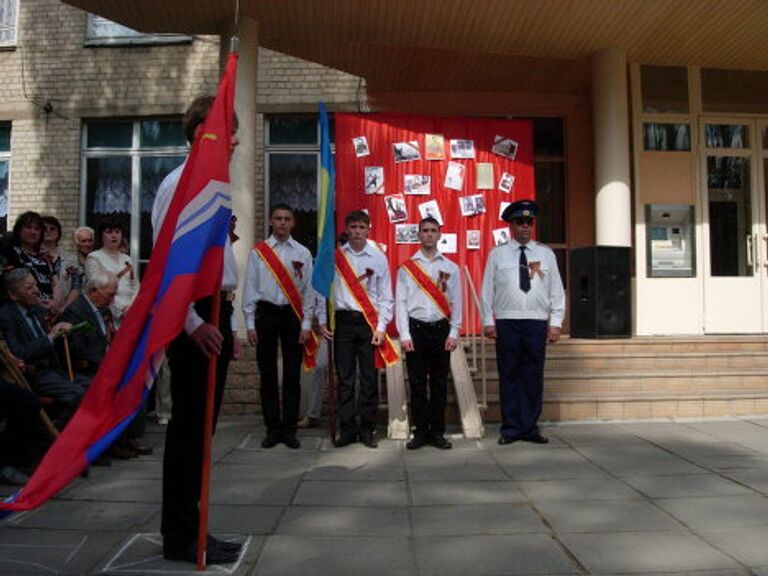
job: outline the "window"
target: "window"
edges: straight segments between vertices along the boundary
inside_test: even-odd
[[[0,47],[5,46],[16,46],[17,31],[18,5],[18,0],[0,0]]]
[[[10,145],[11,127],[10,123],[0,123],[0,232],[5,233],[7,230],[7,222],[9,189],[10,155]]]
[[[668,123],[646,122],[643,125],[644,150],[649,151],[691,151],[690,126],[685,123]]]
[[[683,67],[649,66],[641,66],[641,86],[643,113],[689,113],[688,82],[687,69]]]
[[[107,214],[117,214],[123,217],[128,234],[127,240],[132,258],[143,266],[149,258],[152,245],[151,211],[157,189],[164,177],[184,161],[189,150],[178,118],[151,118],[136,120],[91,121],[85,124],[83,138],[83,213],[81,219],[88,225],[97,227],[101,217]]]
[[[180,34],[145,34],[96,15],[88,14],[86,33],[86,45],[115,45],[138,44],[153,44],[172,43],[191,42],[193,37]]]

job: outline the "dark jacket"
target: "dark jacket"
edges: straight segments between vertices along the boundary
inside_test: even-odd
[[[92,376],[96,373],[106,353],[109,343],[93,308],[87,300],[85,294],[80,294],[78,298],[63,312],[60,320],[76,325],[86,321],[90,324],[91,328],[75,332],[69,335],[69,345],[70,353],[74,367],[80,372]]]

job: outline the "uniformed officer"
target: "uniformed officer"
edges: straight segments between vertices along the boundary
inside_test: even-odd
[[[403,352],[405,351],[411,398],[411,412],[415,435],[406,445],[409,450],[418,449],[429,444],[441,449],[451,449],[451,443],[444,437],[448,373],[450,366],[450,354],[457,346],[462,317],[461,289],[458,266],[436,249],[441,235],[439,222],[433,216],[420,220],[419,231],[420,249],[398,270],[396,290],[396,321]]]
[[[565,295],[555,255],[551,249],[531,239],[535,219],[539,211],[537,204],[530,200],[521,200],[508,205],[501,218],[508,223],[512,239],[507,243],[495,247],[488,256],[482,284],[483,322],[485,336],[496,340],[496,349],[502,418],[499,444],[508,444],[519,440],[541,444],[546,444],[549,440],[540,433],[537,422],[542,410],[543,374],[547,341],[554,343],[558,341],[565,312]]]

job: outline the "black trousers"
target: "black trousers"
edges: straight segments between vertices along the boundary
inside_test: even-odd
[[[335,315],[334,353],[335,365],[339,381],[338,388],[338,409],[340,424],[340,432],[342,436],[349,436],[360,433],[372,433],[375,429],[378,404],[378,392],[374,354],[374,347],[371,343],[373,334],[362,313],[349,311],[337,311]],[[357,401],[355,397],[355,382],[359,373]],[[359,415],[359,425],[356,419]]]
[[[447,398],[447,385],[450,366],[450,352],[445,350],[445,345],[450,329],[449,320],[427,323],[409,317],[409,325],[414,351],[406,353],[406,364],[409,381],[411,404],[411,415],[414,428],[414,435],[426,438],[443,435],[445,431],[445,413]]]
[[[8,382],[0,380],[0,420],[6,419],[6,426],[4,431],[0,436],[0,467],[7,465],[20,466],[28,464],[34,460],[36,455],[35,450],[39,442],[39,436],[37,430],[40,406],[36,395],[30,391]]]
[[[504,438],[520,438],[538,433],[537,422],[542,410],[543,388],[543,379],[548,327],[547,320],[496,320],[497,333],[496,348],[502,418],[500,433]]]
[[[167,429],[163,466],[163,495],[161,529],[165,547],[182,547],[195,540],[197,536],[199,516],[198,507],[201,483],[202,453],[208,359],[183,331],[169,346],[167,353],[171,370],[172,417]],[[214,413],[214,430],[220,408],[228,366],[231,359],[233,342],[231,324],[232,304],[222,297],[219,328],[224,338],[222,353],[218,359]],[[203,319],[210,318],[211,298],[195,302],[195,308]]]
[[[261,379],[260,394],[264,421],[268,434],[295,435],[300,403],[300,383],[303,348],[299,342],[301,324],[290,305],[278,306],[261,300],[256,307],[255,326],[258,338],[256,349],[257,363]],[[282,408],[280,400],[280,388],[278,384],[278,343],[283,354]]]

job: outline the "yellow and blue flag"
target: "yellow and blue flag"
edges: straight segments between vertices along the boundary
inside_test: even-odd
[[[321,184],[318,214],[318,250],[312,277],[312,286],[320,294],[329,300],[331,295],[331,288],[334,278],[335,234],[334,212],[335,206],[335,177],[334,160],[331,152],[329,120],[324,103],[320,102],[319,107],[321,134]]]

